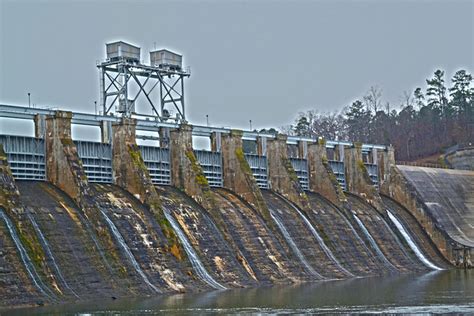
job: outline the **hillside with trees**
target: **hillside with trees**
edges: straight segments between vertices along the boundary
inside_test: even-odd
[[[285,133],[298,136],[319,137],[334,140],[360,141],[366,143],[391,144],[395,147],[397,160],[404,161],[412,161],[442,153],[448,148],[455,145],[465,146],[474,143],[474,97],[473,76],[464,70],[457,71],[447,86],[444,71],[436,70],[432,78],[426,80],[426,89],[417,88],[411,93],[404,93],[403,103],[395,106],[382,101],[382,91],[377,87],[371,87],[367,93],[339,112],[321,113],[311,110],[299,114],[294,124],[280,129]]]

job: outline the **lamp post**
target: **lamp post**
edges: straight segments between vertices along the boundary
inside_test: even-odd
[[[28,104],[30,108],[31,106],[31,101],[30,94],[31,96],[30,92],[27,93],[28,97]]]
[[[249,123],[250,131],[252,131],[252,120],[249,120]]]
[[[210,115],[206,114],[206,123],[208,127],[209,125],[209,116]]]

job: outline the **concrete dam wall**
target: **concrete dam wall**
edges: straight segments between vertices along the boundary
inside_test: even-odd
[[[92,154],[86,157],[71,138],[71,118],[66,111],[46,118],[44,162],[45,173],[37,181],[23,180],[14,152],[0,150],[0,306],[43,304],[102,298],[106,299],[135,296],[151,296],[175,293],[306,282],[446,269],[464,261],[454,260],[409,206],[403,205],[388,188],[396,181],[397,173],[391,150],[366,153],[360,143],[336,150],[337,161],[327,156],[327,144],[322,140],[308,144],[298,144],[299,157],[289,157],[285,135],[258,142],[259,154],[252,157],[243,152],[241,131],[212,136],[213,154],[202,154],[192,149],[192,126],[183,125],[169,133],[169,158],[161,162],[171,165],[167,175],[137,146],[134,121],[126,118],[113,126],[109,160],[103,160],[104,170],[93,170],[91,164]],[[221,163],[218,167],[211,161],[218,156]],[[109,179],[102,174],[111,169]],[[169,181],[168,186],[157,183]]]
[[[474,171],[429,168],[405,166],[397,166],[393,173],[391,182],[384,191],[409,209],[433,240],[438,247],[450,261],[471,265],[470,250],[473,246],[474,236],[474,175]]]

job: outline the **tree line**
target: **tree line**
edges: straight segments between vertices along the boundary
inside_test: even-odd
[[[474,95],[473,76],[464,70],[457,71],[451,79],[449,87],[446,86],[444,70],[436,70],[432,78],[426,80],[426,88],[417,87],[412,93],[404,93],[403,101],[395,109],[390,103],[382,101],[382,91],[377,87],[371,87],[366,94],[338,112],[322,113],[312,110],[300,113],[293,124],[279,129],[284,133],[292,135],[310,137],[322,137],[333,140],[342,140],[391,145],[395,147],[396,156],[397,160],[411,161],[440,153],[454,145],[468,145],[474,142]]]

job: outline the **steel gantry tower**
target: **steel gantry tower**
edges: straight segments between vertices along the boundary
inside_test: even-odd
[[[144,100],[147,105],[151,107],[153,115],[162,123],[172,119],[176,122],[186,122],[184,79],[190,76],[190,68],[182,68],[182,56],[166,49],[150,51],[150,66],[140,62],[140,48],[121,41],[106,44],[107,60],[97,65],[100,77],[100,104],[104,115],[120,112],[122,116],[130,117],[134,114],[140,115],[136,111],[137,100]],[[151,94],[159,88],[159,98]]]

